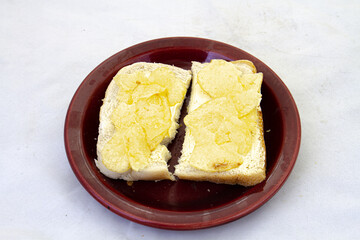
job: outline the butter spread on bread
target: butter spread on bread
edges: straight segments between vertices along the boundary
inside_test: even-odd
[[[175,180],[168,170],[167,163],[171,156],[166,146],[174,138],[177,131],[180,112],[191,78],[191,72],[180,68],[164,64],[139,62],[123,68],[114,77],[107,89],[100,112],[99,136],[97,146],[98,159],[96,161],[97,166],[103,174],[111,178],[133,181],[138,180],[159,180],[166,179]]]
[[[201,181],[209,181],[217,183],[236,184],[247,186],[255,185],[265,179],[265,152],[262,116],[260,105],[261,95],[260,91],[263,77],[262,73],[256,73],[256,68],[250,61],[242,60],[231,62],[220,60],[213,60],[209,63],[193,62],[192,68],[193,78],[190,102],[188,108],[188,114],[184,119],[186,131],[182,152],[179,162],[175,167],[175,175],[182,179]]]

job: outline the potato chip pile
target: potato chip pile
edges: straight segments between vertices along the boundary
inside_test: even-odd
[[[204,171],[211,172],[217,172],[226,171],[238,167],[243,163],[243,159],[251,149],[254,139],[254,134],[257,128],[258,120],[258,115],[257,108],[260,104],[261,98],[260,90],[262,82],[262,73],[256,73],[256,69],[252,63],[247,61],[242,61],[250,68],[252,73],[242,73],[249,72],[238,68],[234,64],[221,60],[212,60],[209,64],[199,71],[197,78],[197,82],[201,88],[211,99],[190,113],[184,118],[184,122],[189,129],[195,141],[195,146],[190,159],[189,159],[191,166]]]
[[[109,170],[120,173],[126,172],[130,168],[137,171],[146,167],[151,153],[169,134],[169,129],[172,123],[170,108],[183,101],[187,88],[185,84],[180,80],[176,76],[171,70],[165,67],[160,67],[148,74],[140,70],[130,74],[118,74],[113,78],[119,89],[117,98],[119,103],[111,116],[111,120],[116,130],[113,136],[104,147],[103,152],[103,163]]]

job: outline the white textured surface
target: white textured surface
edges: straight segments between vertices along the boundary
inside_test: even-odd
[[[1,132],[0,147],[1,151],[0,170],[0,239],[174,239],[275,239],[360,239],[360,211],[360,152],[359,148],[360,90],[360,2],[349,1],[140,1],[2,1],[0,9],[0,60]],[[77,181],[68,164],[63,145],[63,127],[65,115],[69,102],[77,87],[89,72],[106,58],[127,47],[143,41],[166,36],[192,36],[208,38],[228,43],[247,51],[262,60],[280,76],[292,93],[298,105],[302,122],[302,143],[297,163],[286,184],[269,202],[253,213],[237,221],[211,229],[181,232],[155,229],[128,221],[110,212],[90,196]]]

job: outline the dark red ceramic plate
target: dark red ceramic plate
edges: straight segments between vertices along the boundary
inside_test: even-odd
[[[235,47],[216,41],[205,39],[185,37],[175,37],[148,41],[128,48],[110,57],[93,70],[85,79],[76,92],[70,104],[65,121],[65,147],[70,164],[77,178],[87,191],[104,206],[115,213],[130,220],[146,225],[160,228],[181,230],[188,229],[197,229],[220,225],[247,215],[261,206],[271,198],[283,184],[289,175],[295,163],[299,150],[301,133],[299,115],[294,101],[288,89],[276,74],[262,62],[253,56]],[[207,62],[215,58],[229,60],[248,59],[254,63],[258,70],[264,74],[264,80],[262,88],[263,98],[261,104],[263,113],[267,159],[267,177],[265,181],[253,187],[247,187],[188,181],[179,180],[175,182],[167,181],[153,182],[139,181],[130,186],[124,181],[109,179],[99,172],[94,163],[96,157],[96,140],[98,133],[99,111],[105,91],[110,81],[120,68],[139,61],[164,63],[170,64],[190,70],[191,61]],[[173,156],[170,162],[170,170],[173,171],[173,167],[179,157],[184,135],[184,126],[169,147]],[[187,101],[182,110],[182,118],[186,113]]]

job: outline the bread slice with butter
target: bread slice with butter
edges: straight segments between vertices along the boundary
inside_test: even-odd
[[[173,140],[177,132],[178,121],[185,96],[191,80],[191,72],[177,67],[164,64],[139,62],[123,68],[117,73],[107,88],[100,112],[100,120],[97,150],[98,159],[94,161],[99,170],[109,178],[131,181],[142,180],[161,180],[166,179],[175,180],[174,176],[168,171],[167,161],[172,157],[166,146]]]
[[[262,73],[256,73],[256,69],[252,62],[244,60],[229,62],[222,60],[213,60],[209,63],[193,62],[192,67],[193,76],[191,94],[188,110],[188,115],[183,119],[186,126],[185,139],[183,145],[182,154],[176,166],[174,175],[181,179],[229,184],[237,184],[245,186],[251,186],[262,182],[265,178],[266,165],[262,114],[260,106],[261,96]]]

